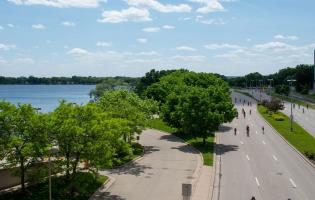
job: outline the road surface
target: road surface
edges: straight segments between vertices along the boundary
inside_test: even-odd
[[[201,160],[200,154],[177,138],[155,130],[146,130],[141,135],[140,143],[145,147],[146,153],[143,158],[134,163],[120,169],[115,170],[105,173],[115,178],[115,181],[111,187],[105,192],[93,199],[132,200],[178,200],[182,199],[181,193],[182,183],[189,183],[194,176],[193,174]]]
[[[237,102],[236,106],[239,112],[239,119],[235,119],[232,123],[226,124],[220,128],[217,139],[216,174],[214,193],[213,200],[249,200],[254,196],[259,200],[315,200],[315,169],[304,160],[276,133],[265,122],[258,114],[254,100],[238,93],[233,93],[233,101],[236,96]],[[246,118],[244,119],[241,111],[243,104],[239,102],[239,99],[253,102],[251,107],[245,104]],[[246,128],[247,124],[250,128],[250,137],[246,137]],[[237,134],[234,136],[234,128],[237,128]],[[262,125],[265,129],[264,134],[262,132]],[[248,115],[251,108],[252,114]]]
[[[312,135],[315,137],[315,110],[313,109],[307,109],[306,107],[302,106],[295,105],[292,110],[294,118],[293,119],[301,126]],[[291,103],[284,101],[284,103],[285,109],[281,111],[289,117],[290,117],[291,111]],[[256,99],[260,99],[260,94],[259,90],[245,90],[249,93],[253,95]],[[270,99],[270,96],[264,93],[261,93],[262,99]],[[303,110],[304,108],[304,112],[303,114]]]

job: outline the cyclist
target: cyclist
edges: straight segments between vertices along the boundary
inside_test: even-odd
[[[250,116],[251,114],[251,108],[250,110]]]
[[[264,135],[264,126],[262,126],[262,132]]]
[[[248,124],[246,128],[247,136],[248,138],[249,136],[249,128]]]
[[[237,129],[235,127],[234,129],[234,135],[238,134],[237,133]]]

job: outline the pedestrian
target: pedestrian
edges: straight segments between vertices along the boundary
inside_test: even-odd
[[[262,132],[264,135],[264,126],[262,126]]]
[[[304,107],[302,110],[304,114]]]
[[[250,199],[252,200],[256,200],[256,198],[254,196]]]
[[[307,110],[309,106],[307,103],[306,107],[307,105]]]
[[[238,134],[237,133],[237,129],[235,127],[234,129],[234,135]]]
[[[250,110],[250,116],[251,114],[251,108]]]

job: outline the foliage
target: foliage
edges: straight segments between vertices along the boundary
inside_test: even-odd
[[[23,191],[25,188],[25,178],[27,170],[35,163],[39,162],[44,154],[48,145],[46,124],[47,120],[46,115],[37,113],[37,110],[30,105],[29,104],[19,105],[17,107],[9,103],[5,102],[0,102],[0,128],[1,134],[0,145],[2,150],[0,154],[0,160],[6,159],[6,162],[2,164],[6,167],[12,167],[19,166],[19,170],[18,174],[20,177],[22,188]]]
[[[162,119],[153,119],[149,121],[148,126],[148,127],[159,130],[165,132],[169,133],[173,133],[177,132],[177,129],[169,126],[164,122],[163,121]]]
[[[138,95],[142,96],[144,95],[143,92],[150,86],[155,83],[159,81],[161,77],[165,76],[172,73],[176,71],[188,71],[183,69],[177,70],[165,70],[157,71],[154,69],[150,70],[152,71],[146,73],[144,77],[143,76],[137,84],[135,90]]]
[[[64,176],[52,177],[52,198],[55,199],[80,200],[85,200],[90,198],[90,197],[95,191],[98,188],[108,179],[104,176],[96,175],[96,176],[91,173],[83,173],[81,172],[76,174],[71,180],[68,179]],[[46,180],[41,183],[27,187],[27,193],[25,193],[18,191],[7,193],[0,195],[0,199],[13,200],[19,199],[20,200],[37,200],[48,199],[48,180]]]
[[[268,103],[268,101],[263,104],[269,111],[275,113],[280,110],[283,110],[284,108],[284,106],[281,100],[277,98],[273,97],[272,98]]]
[[[97,84],[95,88],[90,91],[90,96],[97,100],[99,98],[106,92],[111,90],[115,90],[124,89],[131,91],[134,90],[135,87],[138,81],[138,78],[120,77],[107,77],[109,78],[104,78],[104,80],[102,82]]]
[[[288,96],[290,91],[290,89],[288,85],[284,85],[280,84],[282,85],[277,85],[275,88],[275,92],[281,95],[283,95]]]
[[[266,113],[266,109],[267,110],[264,106],[260,105],[258,108],[259,113],[276,129],[278,133],[282,135],[287,141],[303,154],[308,154],[315,155],[315,148],[314,150],[315,142],[315,138],[311,135],[299,125],[295,122],[293,122],[293,132],[290,132],[290,118],[285,115],[281,113],[277,113],[285,119],[282,121],[277,121],[273,119],[270,115]]]
[[[232,120],[236,115],[236,111],[233,107],[230,97],[230,93],[228,85],[221,79],[212,74],[204,73],[198,73],[183,71],[177,71],[161,78],[159,82],[152,84],[145,93],[156,100],[160,101],[162,104],[162,114],[163,120],[180,131],[185,134],[191,134],[197,137],[201,137],[205,140],[208,136],[216,131],[221,123],[228,122]],[[163,96],[163,100],[159,98]]]
[[[272,118],[276,121],[284,121],[284,119],[281,115],[277,114],[273,113],[275,114],[272,114]]]

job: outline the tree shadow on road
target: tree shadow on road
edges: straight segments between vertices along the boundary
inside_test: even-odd
[[[160,151],[160,148],[155,146],[143,146],[144,150],[145,155],[146,154],[150,154],[154,152]]]
[[[172,135],[163,135],[159,138],[162,140],[166,140],[172,142],[180,142],[182,141],[178,138]]]
[[[147,165],[144,165],[136,163],[129,163],[122,167],[113,170],[112,169],[110,173],[113,174],[120,175],[124,174],[128,174],[136,176],[140,176],[141,174],[145,173],[145,170],[150,169],[152,169],[152,167]]]
[[[109,192],[99,192],[95,194],[91,199],[92,200],[126,200],[126,199],[121,197],[117,195],[113,195]]]
[[[217,155],[222,155],[228,152],[235,151],[236,151],[240,148],[236,145],[232,145],[220,144],[215,144],[215,151]]]

